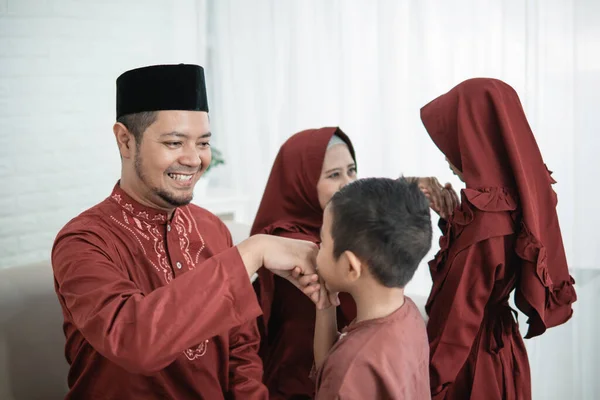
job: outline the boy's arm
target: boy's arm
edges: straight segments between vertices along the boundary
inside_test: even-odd
[[[316,305],[316,315],[314,336],[313,349],[315,364],[311,375],[320,369],[329,351],[335,343],[338,337],[336,307],[340,305],[338,293],[331,293],[327,290],[323,281],[319,281],[319,285],[312,285],[314,283],[314,276],[301,276],[301,272],[297,269],[292,270],[292,276],[297,279],[302,290]],[[319,289],[315,292],[311,293],[305,288],[309,287],[318,287]]]
[[[314,338],[314,344],[313,348],[314,352],[315,369],[319,371],[329,351],[335,343],[338,335],[337,328],[337,324],[336,307],[330,306],[331,307],[316,311],[315,331]]]
[[[318,299],[316,302],[316,312],[315,329],[313,349],[314,353],[315,369],[317,372],[321,367],[330,350],[336,342],[338,336],[337,325],[337,319],[336,306],[340,305],[337,293],[330,293],[325,287],[324,282],[320,282],[320,287]]]
[[[377,361],[373,362],[372,357],[357,356],[359,357],[342,357],[347,362],[341,366],[339,362],[340,358],[332,362],[325,363],[322,370],[315,397],[315,400],[331,400],[382,399],[402,398],[415,399],[423,399],[427,397],[409,396],[398,397],[396,393],[392,393],[382,386],[382,379],[381,372],[378,368]],[[350,343],[350,348],[344,348],[345,344],[340,347],[340,351],[346,352],[351,351],[355,354],[361,350],[352,347],[357,343]],[[405,382],[398,382],[399,385]]]

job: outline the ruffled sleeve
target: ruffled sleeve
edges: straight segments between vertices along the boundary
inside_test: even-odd
[[[572,317],[572,311],[571,305],[577,298],[574,286],[575,281],[567,272],[565,276],[558,279],[552,277],[548,264],[548,251],[535,237],[523,223],[515,245],[515,251],[522,261],[521,266],[521,276],[515,298],[517,307],[530,317],[529,321],[529,327],[526,338],[534,337],[542,334],[548,328],[562,324]]]
[[[440,221],[439,226],[443,233],[439,240],[440,249],[433,259],[429,263],[430,272],[433,283],[432,289],[426,305],[426,311],[429,315],[432,303],[447,273],[450,249],[454,254],[470,245],[493,236],[506,234],[507,228],[505,223],[496,225],[495,220],[491,222],[491,228],[487,222],[483,222],[482,218],[489,220],[490,216],[484,217],[486,213],[500,213],[505,214],[516,210],[518,206],[517,196],[509,189],[501,187],[477,188],[476,189],[468,188],[461,190],[461,204],[447,221]],[[469,233],[464,235],[462,233],[469,228]],[[476,221],[472,226],[473,221]]]
[[[525,338],[537,336],[543,333],[547,328],[559,325],[567,321],[572,316],[572,309],[571,304],[577,299],[574,287],[574,280],[568,273],[567,269],[556,268],[553,278],[549,268],[549,263],[553,263],[566,265],[563,252],[554,252],[544,247],[523,222],[517,228],[517,238],[514,250],[521,260],[520,277],[516,295],[517,306],[529,317],[529,330]],[[503,212],[511,212],[515,220],[522,220],[519,210],[519,204],[518,195],[508,188],[498,187],[467,189],[463,190],[463,196],[468,202],[467,206],[471,206],[478,210],[488,213]],[[552,177],[552,172],[548,170],[548,180],[550,184],[557,183]],[[552,189],[554,205],[558,202],[556,193]],[[463,221],[468,222],[464,217],[467,214],[463,212]]]
[[[518,203],[515,195],[510,189],[501,187],[489,187],[491,188],[470,189],[468,188],[463,190],[464,195],[470,204],[481,211],[494,212],[513,211],[517,209]]]

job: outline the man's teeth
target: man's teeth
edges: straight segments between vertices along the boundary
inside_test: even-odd
[[[193,175],[189,175],[177,174],[169,173],[168,176],[175,180],[182,181],[187,181],[192,179]]]

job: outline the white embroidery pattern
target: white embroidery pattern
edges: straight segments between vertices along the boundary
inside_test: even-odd
[[[195,348],[191,348],[184,351],[185,356],[189,359],[188,360],[192,361],[205,355],[208,349],[208,346],[209,340],[206,340],[203,342]]]
[[[122,204],[123,202],[121,195],[115,193],[110,197],[114,200],[122,207],[129,212],[137,217],[142,218],[147,220],[158,221],[162,221],[162,222],[166,221],[166,216],[163,214],[157,214],[151,219],[147,211],[141,211],[136,213],[134,208],[132,204],[128,203]]]
[[[164,247],[162,247],[162,243],[155,235],[153,238],[155,251],[158,257],[158,262],[161,268],[160,268],[148,257],[148,262],[155,268],[157,272],[162,273],[166,282],[169,283],[172,279],[172,274],[171,270],[169,266],[164,267],[164,257],[161,257],[160,253],[157,249],[157,243],[159,243],[163,254],[164,252]],[[146,235],[141,232],[136,233],[133,229],[126,225],[122,222],[117,220],[114,216],[109,216],[113,221],[125,229],[133,235],[139,244],[145,256],[147,256],[147,253],[143,244],[138,236],[138,234],[142,235],[146,240],[151,241],[150,237]],[[145,223],[148,230],[151,234],[158,233],[157,229],[149,224]],[[129,222],[126,214],[124,214],[124,219],[128,224]],[[153,228],[156,232],[152,232]]]
[[[140,245],[140,246],[145,255],[146,253],[145,249],[141,241],[134,231],[123,223],[117,220],[114,216],[110,216],[111,219],[119,225],[121,226],[128,231],[133,235]]]
[[[201,241],[202,244],[195,257],[195,261],[194,265],[198,264],[200,255],[204,249],[205,247],[205,242],[201,233],[200,233],[195,219],[191,216],[191,212],[187,206],[186,208],[186,212],[187,210],[190,214],[188,217],[192,224]],[[190,227],[190,231],[191,233],[191,229]]]
[[[147,223],[145,223],[149,234],[151,235],[154,245],[155,254],[156,254],[160,270],[157,266],[157,270],[162,273],[165,280],[167,284],[173,280],[173,276],[171,268],[167,260],[162,235],[157,227]]]
[[[182,212],[178,212],[173,220],[173,222],[179,237],[179,241],[180,249],[188,266],[189,269],[193,269],[195,266],[192,261],[189,250],[190,241],[188,236],[188,232],[185,226],[185,222],[182,218],[186,215]]]
[[[166,221],[165,215],[156,214],[152,219],[146,211],[136,212],[132,204],[128,203],[122,204],[122,200],[121,195],[114,193],[111,197],[125,210],[136,216],[134,217],[128,216],[126,212],[122,210],[123,222],[119,221],[113,216],[109,217],[115,222],[133,235],[139,244],[144,254],[147,256],[146,251],[138,235],[142,236],[146,241],[153,241],[158,263],[158,267],[153,261],[148,259],[151,265],[155,268],[157,272],[162,273],[167,284],[169,284],[173,279],[172,271],[166,255],[164,244],[163,236],[157,227],[145,221],[140,221],[138,218],[153,222],[156,221]],[[190,269],[194,269],[199,260],[199,256],[205,247],[205,242],[198,229],[195,219],[191,216],[191,211],[186,207],[181,209],[181,212],[176,213],[173,223],[179,236],[179,240],[180,248]],[[183,351],[188,360],[193,361],[205,355],[208,349],[209,340],[206,340],[197,346]],[[202,243],[200,250],[197,252],[194,263],[190,254],[189,246],[190,244],[188,233],[192,233],[192,223]],[[126,225],[132,225],[128,219],[132,218],[134,230]],[[147,231],[150,236],[146,235],[143,231]]]
[[[199,260],[199,256],[205,247],[205,242],[202,236],[196,227],[196,232],[201,242],[201,246],[196,255],[195,260],[193,260],[189,250],[190,242],[188,233],[192,234],[192,225],[197,225],[188,206],[180,209],[181,210],[174,219],[179,237],[180,248],[182,252],[190,270],[194,269]]]

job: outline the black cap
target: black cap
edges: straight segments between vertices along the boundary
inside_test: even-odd
[[[201,66],[184,64],[176,65],[160,65],[144,67],[128,71],[119,76],[116,81],[117,87],[116,109],[117,119],[124,115],[148,111],[173,110],[200,111],[208,112],[208,105],[205,81],[204,70]]]

